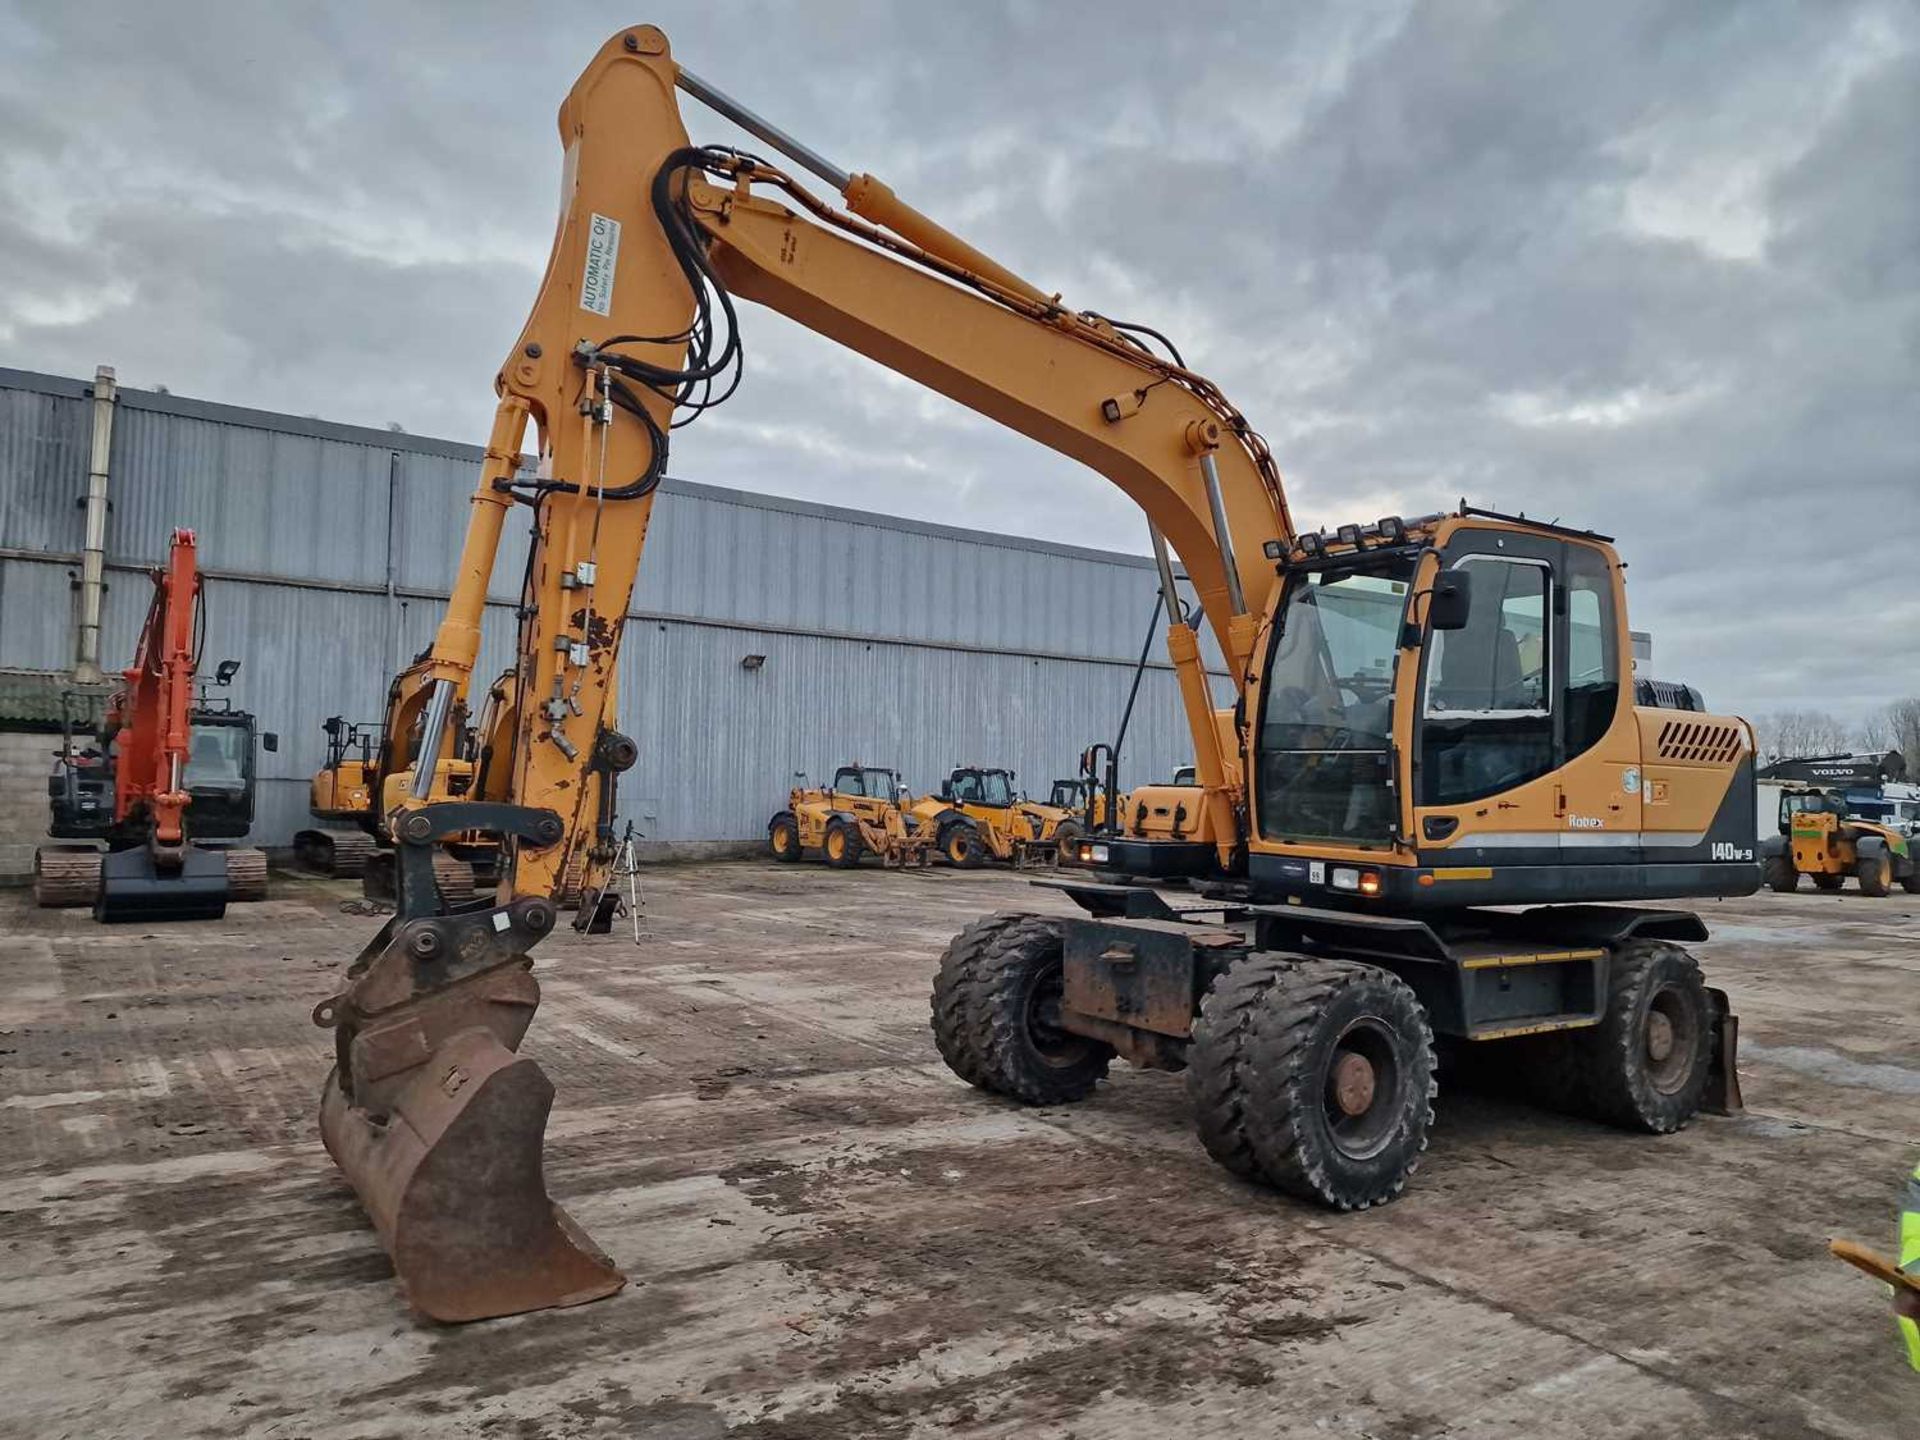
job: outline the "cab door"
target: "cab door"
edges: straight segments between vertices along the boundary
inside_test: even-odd
[[[1644,797],[1639,730],[1633,714],[1630,649],[1616,561],[1600,546],[1569,540],[1561,545],[1555,625],[1563,662],[1554,682],[1560,702],[1556,801],[1564,851],[1577,863],[1637,863],[1642,860],[1642,810]]]

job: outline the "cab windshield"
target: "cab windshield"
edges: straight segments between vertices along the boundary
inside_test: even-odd
[[[1393,815],[1390,785],[1391,690],[1414,561],[1407,556],[1380,556],[1361,565],[1298,575],[1291,581],[1277,618],[1277,634],[1264,681],[1258,764],[1261,831],[1273,837],[1383,841],[1391,838]]]
[[[235,725],[202,726],[192,729],[184,782],[190,788],[240,790],[245,788],[249,733],[244,726]]]
[[[1007,773],[997,772],[965,772],[955,777],[952,788],[954,799],[958,802],[1004,807],[1013,803],[1012,789]]]
[[[846,768],[836,772],[832,789],[838,793],[874,798],[892,799],[895,788],[894,774],[891,770],[869,768],[863,769]]]

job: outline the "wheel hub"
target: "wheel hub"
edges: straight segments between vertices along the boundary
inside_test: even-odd
[[[1663,1062],[1672,1054],[1675,1038],[1673,1024],[1667,1016],[1657,1011],[1651,1011],[1647,1018],[1645,1042],[1646,1052],[1649,1059],[1656,1064]]]
[[[1374,1067],[1363,1055],[1348,1050],[1336,1061],[1330,1077],[1333,1097],[1338,1108],[1345,1116],[1354,1117],[1364,1116],[1373,1104],[1378,1080]]]

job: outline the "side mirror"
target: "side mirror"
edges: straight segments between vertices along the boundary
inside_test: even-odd
[[[279,746],[278,736],[276,732],[263,732],[260,737],[261,749],[269,753],[277,753]]]
[[[1462,630],[1468,625],[1472,595],[1470,574],[1462,569],[1456,568],[1440,572],[1435,578],[1430,593],[1428,612],[1429,628],[1436,632]]]
[[[945,801],[951,801],[952,797],[952,788],[950,780],[943,780],[940,785],[939,792],[939,798]]]

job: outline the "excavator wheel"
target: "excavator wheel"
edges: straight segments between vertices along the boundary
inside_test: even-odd
[[[1067,1104],[1087,1098],[1106,1076],[1114,1051],[1108,1045],[1061,1029],[1060,1014],[1064,989],[1064,935],[1061,922],[1037,915],[1013,914],[980,921],[962,931],[944,952],[931,997],[936,1044],[954,1072],[973,1086],[1032,1106]]]
[[[828,822],[823,839],[823,856],[825,863],[836,868],[852,868],[858,866],[864,850],[862,838],[856,826],[844,818],[836,817]]]
[[[773,858],[784,863],[798,862],[802,857],[802,847],[797,822],[791,814],[783,812],[773,818],[768,827],[768,838],[769,850]]]
[[[34,858],[34,890],[36,905],[45,908],[70,908],[92,905],[100,889],[102,859],[100,851],[84,847],[51,846],[37,849]]]
[[[231,902],[249,902],[266,900],[268,893],[268,866],[266,853],[261,848],[229,848],[224,853],[227,878],[227,899]]]
[[[1653,1133],[1671,1133],[1684,1127],[1700,1109],[1709,1083],[1715,1041],[1713,1007],[1696,960],[1682,947],[1662,941],[1632,941],[1616,949],[1610,960],[1608,1009],[1599,1027],[1542,1039],[1557,1057],[1563,1077],[1558,1087],[1568,1108],[1616,1126]]]
[[[1784,856],[1774,856],[1766,861],[1764,878],[1767,886],[1776,893],[1792,893],[1798,888],[1799,874],[1790,859]]]
[[[1845,877],[1841,874],[1822,872],[1815,872],[1810,876],[1816,889],[1826,892],[1837,892],[1843,887]]]
[[[938,838],[939,851],[949,864],[962,869],[978,869],[985,863],[986,851],[979,833],[972,825],[957,822],[948,825]]]
[[[1424,1009],[1406,983],[1383,969],[1359,963],[1262,954],[1246,958],[1217,977],[1202,1003],[1189,1054],[1188,1086],[1202,1143],[1213,1158],[1237,1176],[1346,1212],[1385,1203],[1401,1193],[1426,1147],[1436,1086],[1433,1036]]]
[[[1877,898],[1890,894],[1893,879],[1891,857],[1884,853],[1860,857],[1855,868],[1861,894]]]

